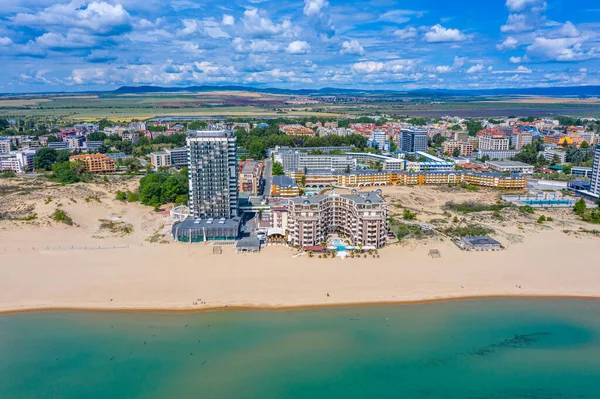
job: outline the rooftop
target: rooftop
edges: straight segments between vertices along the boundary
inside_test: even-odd
[[[291,177],[287,176],[273,176],[272,183],[274,185],[279,187],[288,188],[297,188],[298,186],[294,180]]]
[[[221,131],[213,130],[191,130],[186,132],[189,139],[200,138],[231,138],[235,137],[234,132],[229,130],[219,130]]]
[[[485,163],[495,166],[504,167],[531,167],[533,166],[522,162],[516,161],[507,160],[503,161],[493,161],[489,160]]]

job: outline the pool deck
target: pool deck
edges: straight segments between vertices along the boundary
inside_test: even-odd
[[[553,195],[551,196],[514,196],[508,195],[506,196],[502,196],[503,200],[511,203],[517,206],[529,206],[533,208],[573,208],[576,202],[571,199]],[[527,201],[541,201],[538,203],[532,203]]]

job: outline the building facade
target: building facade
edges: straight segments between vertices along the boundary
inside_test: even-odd
[[[236,137],[232,131],[190,131],[187,140],[188,161],[189,201],[190,214],[194,219],[215,218],[233,218],[238,216],[238,174]]]
[[[296,182],[291,177],[287,176],[273,176],[272,181],[271,191],[271,195],[275,197],[294,197],[300,195],[300,188]]]
[[[85,166],[86,170],[91,173],[100,173],[115,172],[117,168],[116,162],[113,159],[106,155],[97,153],[98,154],[90,154],[74,155],[69,158],[71,162],[78,161],[82,162]]]
[[[327,239],[329,234],[336,233],[343,235],[355,246],[361,246],[377,248],[384,246],[386,242],[388,228],[387,221],[387,204],[380,192],[376,191],[344,195],[335,193],[328,195],[317,195],[309,197],[299,197],[290,199],[288,206],[288,239],[291,245],[303,248],[322,245]]]
[[[478,137],[478,149],[481,151],[502,151],[509,150],[510,146],[510,142],[508,138],[500,135],[489,135],[485,134]]]
[[[532,143],[533,141],[533,137],[532,133],[528,132],[519,131],[519,132],[512,133],[511,138],[511,143],[513,147],[517,150],[521,150],[524,146]]]
[[[399,146],[401,151],[409,152],[426,151],[427,147],[427,139],[428,137],[427,130],[418,128],[405,128],[401,130]]]
[[[243,164],[240,171],[239,176],[239,191],[251,194],[256,195],[260,193],[262,179],[263,173],[263,166],[262,162],[250,161]]]
[[[590,191],[597,195],[600,195],[600,146],[595,147],[595,153],[593,163],[591,177],[591,187]]]

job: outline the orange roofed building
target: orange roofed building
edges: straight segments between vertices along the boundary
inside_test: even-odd
[[[70,161],[81,161],[85,166],[87,171],[91,173],[113,172],[117,170],[116,162],[105,154],[101,154],[89,154],[75,155],[70,157]]]

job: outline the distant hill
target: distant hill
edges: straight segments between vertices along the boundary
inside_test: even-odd
[[[189,92],[193,93],[221,91],[241,91],[276,94],[299,95],[365,95],[383,94],[392,95],[437,96],[441,97],[484,96],[529,95],[546,96],[576,96],[581,97],[600,96],[600,86],[580,86],[558,87],[528,88],[507,88],[472,90],[458,90],[424,89],[409,91],[383,90],[372,90],[337,88],[301,89],[261,88],[234,85],[222,86],[203,85],[201,86],[177,87],[143,86],[124,86],[112,91],[116,94],[173,93],[178,92]]]

